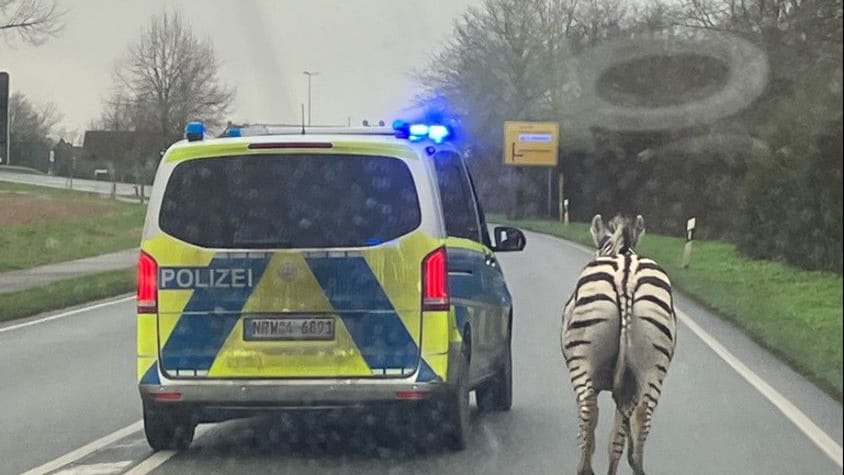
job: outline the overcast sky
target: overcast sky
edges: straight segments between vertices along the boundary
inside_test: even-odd
[[[137,37],[152,15],[166,8],[180,9],[199,37],[212,39],[221,65],[221,78],[238,89],[232,120],[275,122],[299,122],[300,104],[307,101],[307,85],[303,70],[319,71],[320,75],[313,78],[313,123],[344,123],[350,115],[354,125],[364,119],[389,121],[412,99],[416,85],[409,74],[413,68],[421,68],[450,35],[453,22],[474,0],[154,0],[59,0],[68,11],[65,30],[58,37],[39,47],[0,45],[0,69],[10,73],[12,91],[21,91],[37,103],[54,102],[64,115],[63,127],[83,131],[91,120],[97,116],[110,87],[114,63],[125,53],[127,45]]]

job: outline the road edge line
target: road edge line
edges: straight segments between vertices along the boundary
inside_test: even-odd
[[[135,298],[135,296],[125,296],[116,299],[87,306],[78,308],[68,311],[20,323],[8,325],[9,326],[0,326],[0,334],[11,331],[63,318],[88,311],[97,309],[116,304],[127,302]]]
[[[687,314],[681,310],[676,310],[678,319],[726,363],[770,402],[840,468],[844,468],[844,450],[832,438],[783,395],[743,363]]]
[[[123,428],[111,433],[55,459],[23,473],[22,475],[43,475],[59,469],[117,441],[126,437],[142,429],[144,423],[140,420]]]
[[[844,468],[844,449],[821,428],[787,398],[742,362],[714,337],[696,322],[684,311],[676,309],[678,319],[718,356],[774,406],[840,468]],[[591,250],[579,244],[554,236],[543,233],[532,232],[558,241],[571,248],[587,253],[592,254]]]

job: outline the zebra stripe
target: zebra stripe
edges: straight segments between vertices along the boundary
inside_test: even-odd
[[[592,319],[580,320],[571,322],[569,328],[575,329],[578,328],[583,328],[607,321],[607,318],[594,318]],[[585,298],[578,301],[578,305],[582,304],[579,302],[586,300]],[[603,300],[602,298],[597,300]]]

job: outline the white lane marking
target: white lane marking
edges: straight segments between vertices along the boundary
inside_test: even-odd
[[[145,459],[128,471],[122,475],[147,475],[179,453],[175,451],[167,450],[153,453],[152,455]],[[210,431],[213,426],[207,425],[201,425],[197,427],[194,438],[194,442]]]
[[[130,301],[135,299],[135,296],[129,296],[114,300],[76,309],[35,320],[29,321],[23,323],[0,327],[0,333],[3,333],[43,323],[63,318],[88,311],[97,309]]]
[[[121,473],[127,466],[131,465],[132,461],[122,461],[120,462],[100,463],[81,465],[72,467],[55,472],[50,475],[115,475]]]
[[[805,434],[812,442],[841,468],[844,468],[844,455],[842,451],[842,446],[837,443],[784,396],[771,386],[745,365],[722,345],[718,341],[695,322],[683,311],[677,309],[677,315],[680,321],[684,324],[693,332],[744,379],[774,405],[779,411]]]
[[[168,450],[153,453],[152,455],[122,475],[145,475],[151,472],[177,454],[177,451]]]
[[[127,436],[132,434],[142,429],[143,425],[143,421],[138,421],[130,425],[105,436],[49,462],[25,472],[23,475],[43,475],[76,461]]]
[[[700,326],[687,314],[681,310],[677,309],[677,315],[680,321],[685,325],[715,353],[770,402],[840,468],[844,468],[844,449],[783,395],[766,382],[730,352],[710,334]],[[575,243],[560,239],[556,239],[569,247],[592,254],[591,250]],[[545,235],[545,237],[555,238]]]

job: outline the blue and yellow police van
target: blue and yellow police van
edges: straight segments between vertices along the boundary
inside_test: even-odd
[[[515,228],[497,227],[490,236],[471,176],[461,153],[449,140],[452,130],[440,124],[396,122],[392,127],[339,128],[255,126],[229,129],[222,137],[209,137],[202,123],[189,123],[185,139],[171,146],[161,160],[150,196],[137,267],[137,371],[146,438],[153,450],[188,448],[197,425],[287,408],[336,408],[401,403],[424,412],[420,418],[432,421],[446,443],[458,451],[467,445],[470,391],[475,391],[480,411],[508,410],[512,404],[512,300],[495,253],[524,249],[526,237]]]

